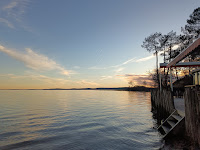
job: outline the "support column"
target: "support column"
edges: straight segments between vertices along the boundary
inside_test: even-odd
[[[173,89],[172,78],[172,70],[170,66],[170,82],[171,90],[173,93]]]
[[[162,76],[161,71],[159,75],[160,79],[160,92],[162,89]]]

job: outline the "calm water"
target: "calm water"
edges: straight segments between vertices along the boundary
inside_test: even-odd
[[[154,121],[152,118],[152,114],[150,111],[150,93],[146,92],[111,91],[41,91],[38,90],[34,91],[12,91],[6,90],[8,91],[0,91],[0,149],[46,149],[89,150],[140,150],[149,150],[158,149],[161,145],[160,138],[157,131],[153,129],[154,125]]]

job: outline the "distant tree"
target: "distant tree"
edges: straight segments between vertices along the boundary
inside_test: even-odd
[[[185,30],[189,32],[188,33],[193,35],[195,37],[193,38],[198,38],[200,34],[200,7],[199,7],[195,9],[191,15],[190,14],[188,21],[187,19],[187,24],[185,26]]]
[[[161,51],[162,44],[161,42],[162,34],[159,32],[155,32],[157,33],[154,33],[144,39],[143,44],[141,46],[147,50],[147,51],[152,52],[156,55],[156,67],[157,75],[157,79],[159,78],[158,67],[158,52]],[[157,82],[159,87],[159,80]]]
[[[147,82],[145,81],[143,81],[143,85],[146,86],[147,84]]]
[[[149,72],[148,75],[149,73],[149,78],[153,81],[153,85],[152,86],[156,87],[159,83],[158,84],[159,79],[157,75],[157,73],[156,69],[154,70]]]
[[[132,80],[128,82],[129,86],[129,87],[133,87],[134,85],[133,86],[133,81]]]

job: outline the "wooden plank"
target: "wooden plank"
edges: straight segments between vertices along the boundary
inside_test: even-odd
[[[176,123],[175,122],[168,120],[167,121],[170,125],[172,128]]]
[[[170,130],[171,129],[166,126],[162,125],[162,127],[166,134],[170,131]]]
[[[163,140],[164,139],[169,135],[175,134],[176,136],[177,134],[181,135],[183,130],[182,125],[185,124],[185,117],[182,118],[172,127],[168,133],[163,136]]]
[[[179,121],[180,119],[181,121],[182,117],[178,115],[173,114],[172,117]]]

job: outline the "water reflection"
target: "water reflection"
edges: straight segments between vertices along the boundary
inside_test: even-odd
[[[146,92],[111,91],[57,91],[0,91],[0,118],[2,123],[0,125],[0,136],[2,140],[0,142],[0,149],[4,148],[7,149],[17,148],[22,149],[41,149],[49,147],[51,149],[67,148],[70,149],[102,149],[102,147],[106,149],[133,149],[133,147],[140,149],[151,149],[158,148],[160,144],[160,139],[155,130],[153,130],[153,119],[151,118],[150,105],[150,93]]]

